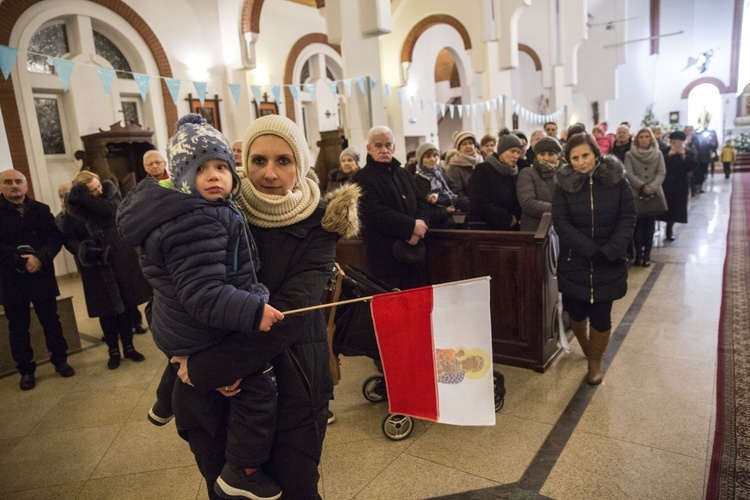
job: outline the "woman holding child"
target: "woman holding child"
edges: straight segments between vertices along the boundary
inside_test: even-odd
[[[232,399],[240,393],[242,378],[271,362],[278,386],[276,425],[269,456],[261,470],[279,484],[286,498],[317,498],[318,468],[326,427],[328,404],[332,391],[324,317],[322,309],[286,316],[267,331],[240,332],[227,335],[219,343],[186,357],[173,358],[181,367],[173,395],[174,411],[179,433],[188,441],[207,484],[210,498],[226,498],[236,492],[215,487],[215,481],[223,472],[228,441],[226,421]],[[269,304],[281,312],[317,305],[333,268],[336,243],[340,235],[357,233],[356,205],[360,190],[354,185],[345,186],[326,207],[311,169],[308,148],[302,132],[295,123],[283,117],[273,115],[257,119],[248,130],[243,143],[243,168],[238,174],[244,178],[234,200],[247,220],[262,264],[257,270],[257,278],[270,292]]]

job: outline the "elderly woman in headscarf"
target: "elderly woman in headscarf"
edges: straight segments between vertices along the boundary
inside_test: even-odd
[[[446,162],[447,168],[447,175],[452,191],[458,196],[457,209],[464,211],[469,210],[470,197],[468,191],[469,180],[473,174],[475,166],[483,161],[483,157],[476,149],[476,137],[471,131],[462,131],[454,134],[454,147],[457,152],[450,157],[450,161]]]
[[[534,149],[535,157],[532,167],[521,170],[518,175],[517,184],[517,195],[522,211],[520,226],[520,231],[536,231],[540,223],[543,214],[552,210],[552,201],[555,188],[554,172],[559,165],[562,148],[558,140],[552,137],[544,136],[536,142]]]
[[[326,190],[326,194],[331,192],[346,184],[350,183],[354,175],[360,168],[359,164],[360,156],[354,147],[348,147],[341,152],[339,157],[340,167],[331,171],[329,174],[328,184]]]
[[[418,195],[428,201],[429,219],[430,227],[434,229],[451,229],[456,226],[452,216],[459,198],[450,188],[443,169],[439,164],[439,155],[437,147],[430,143],[423,143],[416,150],[417,165],[414,178],[417,186]]]

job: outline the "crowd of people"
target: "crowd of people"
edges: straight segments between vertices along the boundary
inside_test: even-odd
[[[48,206],[28,198],[26,177],[16,169],[0,172],[0,299],[9,322],[11,350],[25,391],[35,387],[35,363],[29,340],[30,305],[34,304],[55,370],[63,377],[74,376],[56,307],[57,285],[52,261],[63,246],[72,253],[82,281],[88,315],[99,320],[108,352],[108,369],[119,368],[122,358],[138,363],[146,359],[134,345],[134,334],[147,332],[139,309],[144,303],[153,339],[165,356],[165,368],[148,420],[162,426],[174,418],[180,435],[189,443],[211,498],[317,498],[318,468],[326,426],[334,418],[327,405],[333,396],[324,314],[320,309],[291,314],[284,312],[319,305],[334,265],[337,240],[360,234],[366,249],[367,271],[390,288],[407,289],[426,285],[424,239],[429,230],[463,228],[473,230],[536,231],[545,213],[550,213],[559,242],[558,283],[572,329],[588,361],[587,383],[595,385],[602,381],[601,360],[610,338],[612,302],[626,295],[628,265],[649,267],[657,220],[666,222],[665,241],[674,240],[674,223],[686,223],[689,197],[700,195],[716,155],[728,178],[736,155],[729,140],[718,156],[715,134],[642,128],[633,134],[625,122],[611,135],[601,123],[589,134],[581,123],[559,132],[552,121],[529,135],[505,129],[497,136],[457,131],[447,151],[427,141],[408,154],[404,167],[397,158],[394,133],[382,125],[369,130],[364,160],[355,147],[344,148],[322,194],[303,131],[289,119],[272,114],[255,120],[241,141],[232,143],[197,114],[180,118],[165,155],[154,149],[143,154],[144,179],[122,199],[116,185],[85,169],[58,190],[63,210],[54,218]]]

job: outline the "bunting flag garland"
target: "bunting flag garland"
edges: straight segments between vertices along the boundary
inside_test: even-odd
[[[314,103],[315,95],[315,86],[312,84],[306,84],[305,88],[309,95],[310,99],[311,102]]]
[[[360,90],[363,93],[361,94],[365,94],[365,77],[361,76],[363,77],[358,77],[357,80]]]
[[[256,85],[252,85],[250,86],[256,105],[256,106],[260,107],[261,99],[261,86]]]
[[[198,96],[201,105],[203,105],[205,100],[207,87],[207,82],[193,82],[194,87]]]
[[[328,82],[329,87],[331,90],[333,96],[336,97],[338,92],[338,86],[337,82],[333,81],[334,82]]]
[[[115,75],[115,71],[109,68],[97,67],[96,69],[101,83],[107,96],[111,95],[111,88]]]
[[[173,78],[164,78],[166,85],[175,104],[177,103],[179,91],[181,84],[181,80]],[[231,91],[231,85],[230,88]]]
[[[345,89],[347,96],[351,97],[351,89],[352,83],[350,79],[345,79],[344,82]]]
[[[446,114],[446,104],[444,103],[440,103],[441,113],[441,117],[444,118]]]
[[[458,106],[457,108],[459,119],[462,119],[463,117],[463,106]]]
[[[452,104],[449,105],[450,118],[453,119],[454,119],[454,105]]]
[[[137,86],[140,92],[143,102],[145,102],[148,94],[150,76],[148,75],[137,73],[133,73],[134,78]]]
[[[290,91],[291,91],[294,102],[298,102],[299,98],[299,90],[297,86],[296,85],[292,85],[291,87],[290,85]]]
[[[271,86],[272,94],[274,97],[274,101],[278,104],[280,104],[281,88],[281,86],[277,85]]]
[[[51,59],[54,66],[62,84],[64,91],[67,91],[75,62],[71,61],[54,57]]]
[[[2,71],[3,75],[6,80],[9,78],[10,72],[12,67],[15,63],[18,53],[18,49],[0,45],[0,70]]]
[[[371,90],[374,90],[378,82],[379,81],[375,78],[373,76],[370,80],[370,86]]]
[[[239,105],[241,86],[240,84],[228,84],[229,91],[233,98],[234,102],[236,106]],[[176,95],[173,94],[173,98],[176,103]]]

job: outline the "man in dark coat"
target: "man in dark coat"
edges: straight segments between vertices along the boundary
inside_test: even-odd
[[[616,130],[614,144],[609,154],[616,156],[621,162],[624,162],[625,154],[632,148],[632,139],[629,127],[625,125],[620,125]]]
[[[418,196],[413,178],[393,156],[395,149],[393,132],[386,126],[371,128],[368,135],[366,166],[358,171],[352,180],[362,188],[363,193],[360,202],[360,215],[363,226],[362,235],[366,251],[369,272],[391,287],[402,289],[412,288],[425,285],[424,266],[424,244],[422,240],[427,232],[428,210],[427,202]]]
[[[51,354],[50,360],[59,374],[64,377],[74,376],[75,371],[67,362],[67,344],[57,312],[56,298],[59,294],[54,268],[53,259],[61,249],[63,237],[48,206],[27,197],[28,185],[25,176],[17,170],[7,170],[0,174],[0,302],[4,307],[9,327],[11,354],[21,375],[20,390],[31,390],[35,385],[35,370],[36,366],[30,341],[30,304],[34,303],[34,309],[44,332],[47,347]]]

